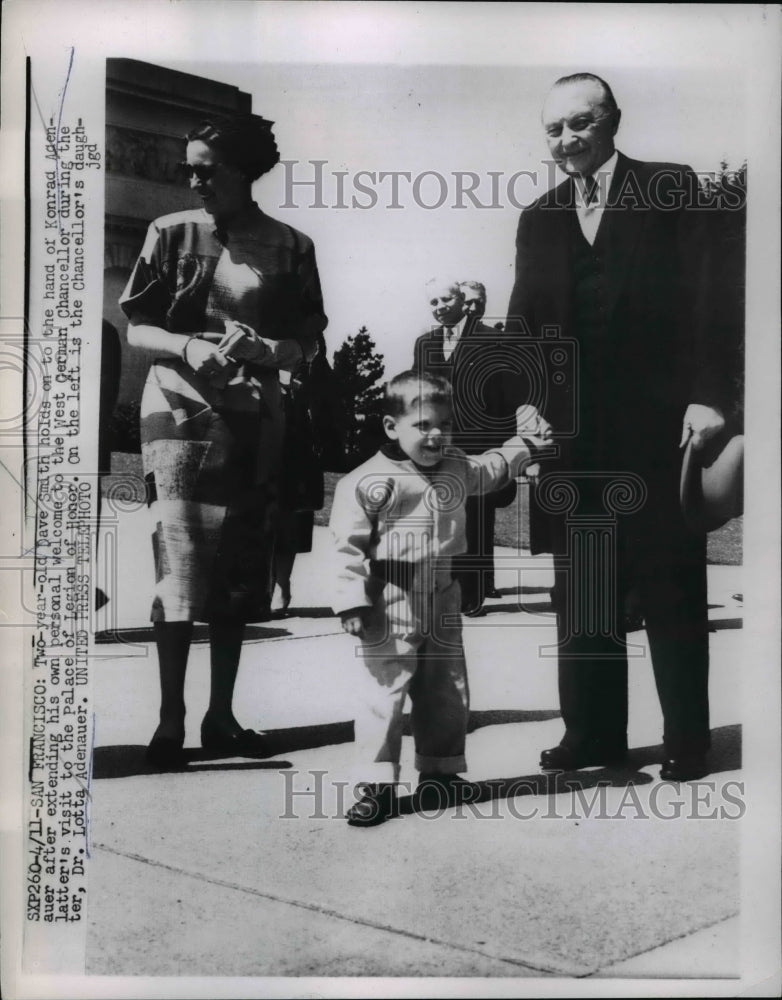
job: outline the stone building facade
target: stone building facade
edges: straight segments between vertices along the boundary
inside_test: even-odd
[[[185,134],[206,116],[232,112],[251,113],[252,96],[232,85],[131,59],[108,59],[106,66],[106,104],[104,317],[119,333],[122,354],[117,406],[138,402],[149,362],[142,352],[126,348],[126,318],[117,304],[143,243],[149,222],[158,216],[198,205],[179,166],[185,157]]]

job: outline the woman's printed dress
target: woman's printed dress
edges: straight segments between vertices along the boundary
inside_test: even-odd
[[[326,325],[313,245],[307,237],[254,208],[229,232],[220,231],[205,210],[193,210],[163,217],[150,224],[145,244],[119,303],[128,315],[175,333],[196,334],[219,343],[228,319],[247,324],[266,340],[272,354],[260,365],[248,363],[234,368],[228,384],[218,384],[196,374],[180,359],[156,359],[150,368],[141,403],[141,442],[148,501],[152,512],[156,582],[152,621],[266,620],[269,614],[272,553],[277,506],[277,483],[284,423],[278,371],[315,356],[318,335]]]

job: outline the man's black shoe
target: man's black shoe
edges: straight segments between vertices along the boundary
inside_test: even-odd
[[[669,759],[665,761],[660,770],[660,776],[661,780],[677,782],[695,780],[705,776],[710,772],[706,762],[705,754],[690,754]]]
[[[563,745],[555,747],[542,751],[540,759],[540,768],[544,771],[567,771],[596,766],[617,766],[626,762],[626,751],[618,751],[608,752],[597,750],[584,750],[571,748]]]
[[[395,816],[397,812],[396,789],[395,785],[391,783],[382,783],[378,784],[363,784],[363,797],[347,810],[346,817],[349,825],[356,826],[371,826],[378,825]]]

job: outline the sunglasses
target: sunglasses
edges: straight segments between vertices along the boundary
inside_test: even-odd
[[[211,165],[193,165],[186,162],[181,162],[179,167],[184,177],[190,180],[194,175],[201,182],[207,182],[213,178],[218,168],[219,164]]]

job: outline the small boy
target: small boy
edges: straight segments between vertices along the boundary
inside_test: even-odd
[[[499,448],[471,457],[450,445],[452,426],[451,388],[446,379],[406,370],[386,384],[384,427],[388,440],[375,456],[344,477],[336,488],[330,523],[338,568],[333,606],[345,632],[360,638],[363,667],[355,724],[357,752],[365,763],[363,795],[346,813],[350,825],[371,826],[394,816],[401,746],[403,704],[409,693],[416,766],[420,773],[416,804],[420,807],[436,795],[437,803],[455,803],[465,782],[457,776],[466,770],[465,749],[469,696],[460,617],[461,589],[452,574],[451,557],[465,552],[465,502],[468,495],[500,489],[522,472],[543,440],[512,438]],[[517,411],[519,426],[532,408]]]

